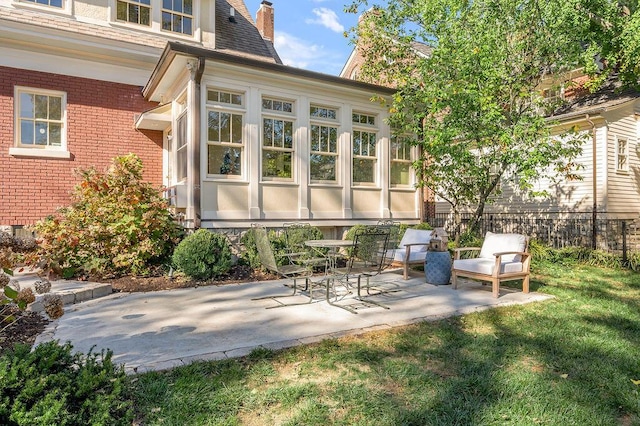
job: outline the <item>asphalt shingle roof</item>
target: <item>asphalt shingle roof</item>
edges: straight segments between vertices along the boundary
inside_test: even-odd
[[[273,46],[272,42],[263,39],[255,25],[255,23],[243,0],[216,0],[216,41],[215,46],[216,50],[226,51],[228,53],[251,57],[277,63],[282,63]],[[232,7],[236,10],[234,22],[229,19],[230,9]]]
[[[133,27],[129,28],[121,25],[112,25],[106,21],[98,23],[85,22],[77,20],[71,16],[64,16],[26,9],[0,7],[0,26],[3,21],[25,24],[83,35],[153,47],[160,49],[164,48],[168,41],[175,39],[168,33],[154,33],[147,31],[138,31]],[[227,53],[275,63],[282,63],[271,41],[264,40],[260,34],[243,0],[208,0],[215,2],[216,12],[216,32],[214,49],[223,51]],[[180,39],[182,43],[197,46],[204,46],[198,41]],[[229,13],[232,6],[235,10],[235,23],[229,21]]]
[[[640,98],[640,92],[634,89],[624,88],[618,79],[614,77],[607,82],[602,88],[595,92],[581,97],[555,110],[551,115],[552,118],[561,119],[584,114],[596,113],[634,100]]]

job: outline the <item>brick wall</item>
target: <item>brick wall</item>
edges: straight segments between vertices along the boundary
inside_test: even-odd
[[[141,87],[4,67],[0,67],[0,225],[28,225],[54,212],[57,207],[70,204],[69,194],[77,180],[73,173],[74,169],[94,166],[101,170],[105,169],[113,157],[133,152],[140,156],[144,165],[144,179],[158,185],[162,183],[162,133],[157,131],[139,131],[134,128],[134,116],[156,105],[142,99]],[[72,156],[70,160],[39,158],[13,157],[9,155],[9,148],[14,146],[14,88],[16,86],[62,91],[67,93],[67,147]]]

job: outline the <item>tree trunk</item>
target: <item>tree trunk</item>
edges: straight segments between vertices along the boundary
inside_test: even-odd
[[[486,204],[483,199],[478,205],[472,216],[467,229],[467,233],[476,235],[480,236],[480,222],[484,212],[484,208]]]

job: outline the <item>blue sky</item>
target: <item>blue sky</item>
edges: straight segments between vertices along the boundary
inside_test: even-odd
[[[357,23],[357,15],[343,12],[345,4],[350,0],[269,0],[273,3],[275,20],[275,47],[284,63],[291,66],[334,75],[338,75],[352,50],[352,46],[343,34]],[[246,5],[254,20],[262,0],[245,0]]]

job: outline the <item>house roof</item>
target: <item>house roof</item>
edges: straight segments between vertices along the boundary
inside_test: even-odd
[[[201,58],[205,60],[210,60],[220,63],[239,66],[244,68],[255,69],[269,73],[273,76],[279,76],[293,79],[308,80],[341,87],[345,89],[363,90],[374,94],[389,95],[395,93],[395,89],[321,73],[280,64],[226,53],[219,50],[212,50],[176,42],[168,42],[147,84],[143,89],[143,95],[148,99],[153,98],[155,92],[161,85],[165,76],[171,74],[174,60],[179,57],[183,58]]]
[[[595,115],[640,98],[640,94],[637,90],[623,87],[619,79],[614,77],[607,82],[601,89],[591,94],[579,98],[555,110],[549,117],[551,119],[563,121],[583,115]]]
[[[243,0],[215,0],[216,4],[216,18],[215,22],[216,32],[216,39],[215,46],[216,50],[225,51],[229,53],[251,57],[281,64],[282,62],[274,48],[272,42],[264,39],[259,32],[252,17],[247,8]],[[237,12],[233,20],[229,19],[231,6]]]
[[[429,45],[421,42],[415,41],[410,42],[412,49],[416,51],[419,54],[423,55],[426,57],[432,56],[431,55],[434,49]]]
[[[137,30],[132,27],[121,25],[111,25],[107,22],[101,23],[88,22],[76,19],[75,17],[27,9],[0,7],[0,28],[19,25],[21,29],[27,26],[30,35],[37,38],[36,29],[41,29],[53,32],[66,33],[71,38],[108,40],[113,43],[127,43],[142,46],[160,51],[172,37],[171,34]],[[282,63],[271,42],[262,38],[243,0],[209,0],[215,3],[215,39],[208,44],[217,49],[233,54],[270,62]],[[209,41],[184,40],[182,43],[198,46],[207,45]],[[229,21],[230,7],[235,8],[235,23]],[[20,37],[22,33],[18,31],[16,37]]]
[[[352,65],[354,62],[358,62],[362,56],[357,46],[352,49],[352,50],[339,75],[345,77],[349,77],[348,74],[350,74],[353,68]],[[424,43],[416,41],[411,41],[410,44],[412,50],[419,56],[427,57],[431,56],[433,49],[432,47]],[[360,64],[355,65],[359,68]]]

